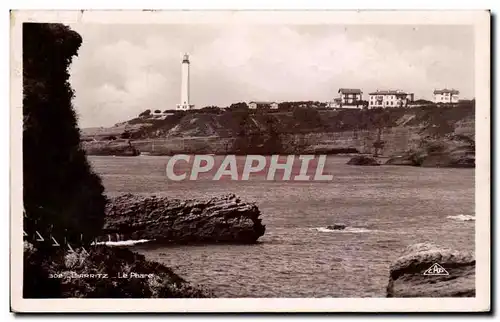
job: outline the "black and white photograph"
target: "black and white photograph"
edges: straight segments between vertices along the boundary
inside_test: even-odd
[[[64,300],[91,299],[101,309],[109,299],[210,299],[201,311],[231,311],[239,308],[222,302],[226,299],[256,300],[265,307],[244,308],[248,311],[288,311],[277,300],[304,300],[304,309],[296,301],[288,310],[353,311],[486,311],[490,309],[490,145],[489,12],[329,12],[103,12],[79,11],[60,13],[13,12],[12,42],[17,44],[12,57],[11,73],[17,76],[19,88],[12,86],[12,123],[19,125],[12,132],[13,185],[15,191],[11,215],[12,247],[19,250],[10,267],[20,277],[11,279],[12,308],[21,312],[54,312],[77,309],[63,306]],[[193,303],[189,308],[158,303],[158,311],[197,311]],[[121,310],[152,310],[151,306],[122,302]]]

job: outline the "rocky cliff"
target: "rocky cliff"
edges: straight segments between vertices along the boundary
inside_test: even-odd
[[[425,140],[438,140],[450,135],[462,135],[474,141],[474,126],[475,108],[473,102],[456,106],[429,106],[406,109],[400,108],[386,110],[382,112],[370,110],[327,110],[303,112],[284,112],[280,111],[263,113],[235,111],[228,111],[218,114],[207,114],[200,111],[191,111],[187,114],[174,114],[161,119],[153,118],[137,118],[100,131],[84,130],[84,147],[89,154],[98,154],[103,145],[101,141],[112,135],[119,137],[125,134],[139,151],[161,155],[169,155],[182,153],[245,154],[296,154],[319,153],[323,154],[350,153],[374,153],[374,143],[379,143],[378,155],[390,156],[399,154],[418,148]]]
[[[390,276],[387,291],[387,297],[475,297],[475,259],[473,254],[444,248],[431,244],[422,243],[413,245],[404,250],[399,258],[390,266]]]
[[[404,152],[400,155],[394,156],[387,160],[386,164],[393,165],[403,165],[427,167],[443,167],[466,168],[475,168],[475,141],[466,136],[462,135],[447,135],[440,138],[431,138],[421,139],[418,146],[412,148]]]
[[[238,197],[233,194],[202,200],[186,200],[170,199],[165,197],[147,196],[138,196],[130,194],[126,194],[111,199],[107,205],[105,223],[102,240],[153,240],[157,242],[168,243],[253,243],[265,233],[265,226],[261,224],[260,212],[255,204],[242,202]]]

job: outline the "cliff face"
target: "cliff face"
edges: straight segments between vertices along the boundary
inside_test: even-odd
[[[130,136],[133,146],[140,151],[161,155],[167,155],[183,153],[244,154],[271,154],[275,153],[290,154],[323,153],[329,154],[342,153],[375,153],[374,145],[378,143],[377,154],[390,156],[419,148],[423,141],[443,139],[451,135],[462,135],[474,140],[474,104],[447,107],[435,106],[406,109],[388,109],[381,112],[370,110],[317,111],[301,112],[276,112],[260,113],[236,111],[213,115],[197,111],[184,115],[174,115],[161,119],[135,119],[100,132],[85,131],[87,137],[97,141],[88,141],[83,144],[89,154],[99,154],[103,133],[119,136],[126,131]]]

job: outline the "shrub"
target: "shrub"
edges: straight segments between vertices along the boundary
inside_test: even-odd
[[[139,117],[144,117],[149,116],[151,115],[151,111],[152,110],[148,109],[143,112],[139,114]]]

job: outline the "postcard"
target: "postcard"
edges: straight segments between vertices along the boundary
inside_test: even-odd
[[[11,311],[18,312],[490,312],[490,11],[189,11],[22,11],[11,11]]]

